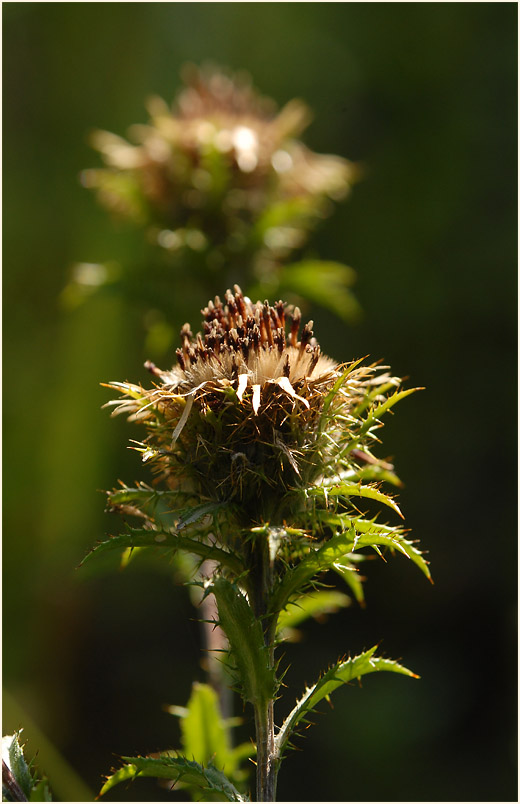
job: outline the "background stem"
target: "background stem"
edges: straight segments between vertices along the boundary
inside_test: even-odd
[[[204,667],[208,675],[208,681],[218,695],[219,704],[222,717],[225,720],[231,718],[233,713],[233,694],[230,688],[225,664],[219,660],[223,652],[228,650],[229,644],[225,633],[218,624],[218,610],[214,596],[211,594],[204,597],[200,603],[202,625],[203,647],[205,652]],[[206,559],[201,566],[200,573],[204,576],[210,576],[216,571],[216,562]]]

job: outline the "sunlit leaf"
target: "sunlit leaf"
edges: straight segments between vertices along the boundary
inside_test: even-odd
[[[370,485],[366,485],[351,483],[342,483],[337,485],[313,487],[303,491],[309,496],[314,496],[321,497],[325,499],[332,497],[342,497],[346,498],[354,496],[371,499],[375,500],[384,504],[391,508],[402,517],[402,513],[393,499],[389,496],[375,487]]]
[[[312,687],[308,688],[286,719],[275,739],[276,750],[281,757],[295,728],[316,705],[339,687],[370,673],[384,671],[398,673],[417,678],[416,674],[394,661],[374,656],[377,646],[354,658],[339,662],[329,669]]]
[[[181,729],[183,753],[187,756],[191,757],[202,765],[206,765],[210,762],[216,767],[224,769],[229,776],[233,775],[234,766],[231,754],[227,730],[220,714],[217,694],[210,685],[195,682],[187,706],[185,716],[181,718]]]
[[[348,377],[359,365],[362,362],[363,358],[362,358],[350,363],[344,370],[331,389],[324,398],[322,408],[322,420],[324,420],[332,402],[339,392],[341,388],[345,383]]]
[[[351,554],[348,554],[341,558],[333,564],[332,568],[344,581],[348,585],[358,604],[364,608],[365,602],[363,583],[363,579],[356,568],[349,559]]]
[[[326,614],[333,613],[339,609],[349,606],[351,601],[349,597],[335,590],[321,590],[310,592],[301,596],[290,602],[286,608],[279,614],[277,626],[281,638],[284,638],[284,631],[295,628],[310,617],[316,618]]]
[[[361,435],[370,431],[374,426],[378,426],[383,415],[402,399],[421,389],[419,388],[412,388],[396,392],[390,396],[383,402],[369,412],[369,414],[359,429],[358,434]],[[354,410],[354,416],[359,411]],[[377,389],[380,394],[382,389]]]
[[[182,754],[191,758],[203,766],[211,764],[225,772],[229,780],[234,784],[239,784],[247,778],[251,766],[246,770],[240,769],[241,762],[255,754],[255,746],[250,742],[231,747],[231,728],[242,723],[242,718],[223,719],[220,712],[218,697],[214,689],[210,685],[194,682],[187,707],[173,706],[168,707],[168,711],[180,718],[182,741]]]
[[[351,550],[369,546],[385,546],[399,551],[417,565],[430,581],[432,581],[428,565],[421,552],[415,546],[413,542],[405,538],[402,529],[380,524],[373,520],[366,520],[359,518],[352,518],[349,514],[323,512],[319,511],[316,515],[322,523],[349,529],[351,535],[353,526],[356,534],[352,544]]]
[[[108,495],[108,499],[110,506],[114,505],[137,504],[137,505],[156,504],[162,499],[170,500],[174,500],[176,496],[176,492],[168,490],[160,490],[148,487],[144,484],[140,484],[136,487],[125,487],[111,491]]]
[[[399,487],[403,485],[398,476],[392,471],[376,463],[358,467],[354,467],[347,471],[339,473],[340,479],[355,482],[387,482],[394,486]],[[331,479],[330,485],[333,485],[335,479]]]
[[[95,546],[84,558],[82,564],[91,559],[94,555],[115,550],[123,551],[129,548],[142,547],[167,548],[177,550],[183,550],[196,555],[204,559],[212,559],[229,568],[239,574],[243,569],[240,559],[234,554],[213,545],[209,545],[196,539],[181,535],[177,533],[164,530],[129,529],[127,532],[113,536]]]
[[[139,777],[151,777],[170,780],[175,784],[179,782],[192,788],[199,789],[201,797],[199,800],[245,801],[249,800],[240,794],[228,779],[223,772],[211,765],[204,767],[200,764],[181,756],[174,757],[167,755],[156,757],[122,757],[125,765],[108,777],[100,792],[100,796],[105,794],[119,783],[126,781],[131,781]]]
[[[2,738],[2,758],[7,768],[3,770],[2,779],[2,801],[14,801],[27,800],[33,802],[43,801],[51,801],[52,799],[47,779],[37,779],[32,764],[28,764],[24,756],[23,747],[20,743],[20,737],[22,730]]]
[[[223,577],[217,577],[208,588],[216,597],[220,624],[229,640],[231,650],[237,669],[244,699],[256,705],[260,705],[268,701],[274,696],[276,689],[275,669],[270,666],[269,653],[264,641],[264,636],[261,622],[255,615],[246,599],[238,587]]]
[[[316,574],[332,568],[336,561],[352,550],[352,546],[355,538],[355,532],[353,528],[349,532],[340,533],[332,537],[320,547],[311,551],[293,567],[287,569],[273,592],[271,600],[271,612],[282,611],[295,596],[300,593]]]

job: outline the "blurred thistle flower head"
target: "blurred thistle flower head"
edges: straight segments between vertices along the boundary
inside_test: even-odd
[[[82,178],[85,185],[98,191],[100,201],[115,213],[160,227],[158,231],[174,231],[185,226],[190,215],[236,217],[258,216],[270,203],[304,198],[309,215],[321,216],[324,212],[323,202],[328,198],[339,199],[347,193],[354,178],[354,167],[342,157],[317,155],[296,138],[310,121],[309,109],[301,101],[292,100],[278,113],[273,101],[260,96],[244,73],[231,74],[214,67],[197,67],[190,65],[183,70],[184,85],[170,108],[161,98],[152,98],[148,104],[150,119],[148,125],[133,125],[129,131],[130,141],[105,131],[96,131],[92,137],[93,145],[102,155],[107,168],[84,171]],[[157,240],[164,245],[165,238]]]
[[[113,383],[109,386],[123,393],[123,399],[113,400],[114,414],[124,413],[147,426],[149,436],[138,448],[157,474],[156,481],[202,502],[207,499],[219,502],[232,500],[242,506],[242,515],[259,522],[282,516],[296,491],[339,479],[346,470],[357,471],[360,463],[377,462],[367,450],[373,435],[363,431],[363,417],[358,413],[380,399],[377,386],[398,386],[399,379],[376,373],[375,366],[359,366],[359,362],[339,365],[321,352],[309,322],[301,328],[301,312],[279,301],[272,307],[267,301],[252,303],[236,285],[233,293],[228,290],[223,303],[218,296],[203,311],[203,332],[193,336],[188,324],[181,329],[181,346],[177,351],[177,365],[164,372],[151,363],[146,364],[159,382],[150,390],[130,383]]]

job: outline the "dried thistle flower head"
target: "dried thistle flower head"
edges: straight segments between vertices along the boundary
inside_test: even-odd
[[[156,473],[156,482],[198,501],[233,502],[244,507],[240,516],[259,522],[287,517],[301,490],[311,485],[338,482],[346,471],[356,478],[361,468],[371,467],[372,477],[383,471],[392,479],[391,466],[375,459],[369,451],[373,428],[365,428],[361,410],[383,398],[378,389],[395,388],[400,381],[384,373],[377,375],[374,365],[340,364],[322,354],[309,322],[302,327],[300,309],[287,307],[283,302],[253,304],[236,285],[233,292],[227,291],[223,302],[218,296],[203,309],[203,331],[194,337],[187,323],[181,330],[181,346],[177,351],[177,365],[167,372],[147,364],[159,382],[151,390],[127,383],[110,384],[125,394],[123,400],[116,400],[114,413],[126,413],[147,426],[149,436],[140,448]]]
[[[247,389],[252,391],[251,402],[255,416],[259,412],[262,391],[266,385],[274,383],[293,399],[298,399],[309,409],[309,401],[305,398],[297,395],[294,387],[314,385],[326,375],[332,377],[336,363],[321,353],[319,345],[312,336],[312,321],[304,325],[300,335],[301,312],[297,306],[290,312],[290,326],[286,332],[286,308],[281,300],[272,307],[268,301],[252,304],[249,298],[245,297],[239,287],[235,285],[234,294],[227,290],[224,305],[218,296],[202,312],[204,316],[204,337],[199,334],[195,340],[187,324],[181,329],[182,347],[177,350],[178,368],[161,375],[164,382],[184,393],[209,384],[236,385],[237,398],[241,402]]]
[[[362,510],[361,506],[383,506],[402,516],[393,498],[380,489],[382,482],[401,485],[390,464],[370,452],[385,414],[416,389],[399,390],[400,380],[374,365],[363,366],[361,360],[340,364],[322,354],[312,332],[312,321],[302,326],[300,311],[282,303],[253,303],[236,287],[203,308],[203,330],[194,337],[187,323],[182,329],[176,365],[165,372],[149,362],[147,366],[157,380],[151,388],[115,381],[108,386],[122,393],[122,398],[109,402],[115,415],[124,413],[147,429],[146,439],[136,447],[155,474],[153,484],[124,485],[108,494],[108,509],[133,518],[137,525],[99,545],[98,550],[157,545],[213,560],[212,580],[201,581],[207,591],[227,577],[245,593],[257,617],[262,617],[264,592],[270,598],[269,611],[275,618],[293,601],[300,601],[319,574],[331,569],[342,578],[363,606],[362,579],[357,572],[363,548],[398,550],[430,577],[427,563],[401,526],[378,523],[377,512]],[[267,593],[257,569],[269,565]]]
[[[228,74],[216,68],[191,66],[183,72],[184,85],[170,109],[163,100],[154,97],[148,104],[150,119],[147,125],[132,126],[129,141],[105,131],[93,134],[93,142],[106,164],[106,168],[84,171],[83,184],[97,190],[100,201],[112,211],[150,226],[157,243],[172,252],[185,247],[203,250],[211,247],[198,234],[211,231],[228,256],[242,249],[251,234],[250,229],[273,204],[287,204],[285,214],[279,208],[276,226],[266,226],[263,235],[265,251],[283,255],[301,244],[313,219],[324,214],[326,198],[339,199],[346,194],[354,178],[354,169],[344,158],[314,154],[297,139],[310,120],[309,110],[301,101],[292,100],[277,114],[274,102],[259,95],[244,74]]]

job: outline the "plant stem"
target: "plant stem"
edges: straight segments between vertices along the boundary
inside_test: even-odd
[[[256,801],[261,802],[267,801],[273,803],[276,799],[276,786],[278,767],[278,762],[275,756],[274,735],[274,701],[270,700],[266,706],[255,707],[256,738],[257,746]]]
[[[260,702],[254,705],[257,751],[256,794],[256,802],[276,801],[276,787],[279,762],[276,752],[274,734],[274,698]],[[263,620],[264,636],[265,644],[268,650],[270,668],[274,666],[274,646],[276,630],[277,615],[267,616],[269,598],[272,587],[272,571],[267,544],[262,540],[258,540],[256,547],[256,583],[253,597],[255,616]]]
[[[13,801],[28,801],[27,798],[16,779],[4,760],[2,760],[2,786],[7,789]]]

